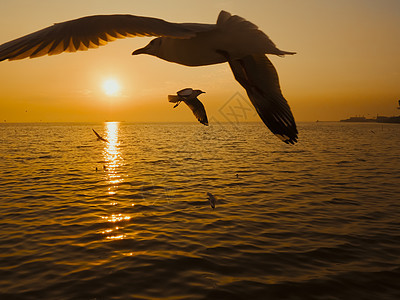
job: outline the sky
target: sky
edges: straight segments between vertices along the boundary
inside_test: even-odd
[[[283,94],[289,103],[297,121],[336,120],[356,116],[397,115],[397,103],[400,98],[400,1],[396,0],[275,0],[267,1],[250,0],[244,1],[226,0],[180,1],[90,0],[80,1],[28,0],[10,1],[0,0],[0,44],[56,23],[89,15],[104,14],[129,14],[155,17],[174,22],[214,23],[221,9],[241,16],[254,23],[271,38],[281,50],[298,52],[293,56],[280,57],[268,56],[278,71]],[[210,120],[226,121],[222,112],[231,99],[248,99],[245,90],[235,81],[227,63],[209,66],[189,67],[167,62],[148,55],[131,56],[131,52],[146,45],[152,38],[137,37],[118,40],[98,49],[16,61],[0,61],[0,122],[95,122],[109,120],[135,122],[191,122],[196,121],[190,111],[181,106],[173,110],[166,96],[188,86],[206,91],[200,98],[205,105]],[[118,94],[110,96],[104,88],[106,80],[114,80],[120,88]],[[259,121],[258,116],[249,113],[242,121]]]

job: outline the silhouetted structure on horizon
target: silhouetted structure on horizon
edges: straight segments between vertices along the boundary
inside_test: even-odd
[[[377,117],[372,119],[368,119],[362,116],[359,116],[351,117],[347,119],[340,120],[340,122],[368,122],[387,123],[400,123],[400,116],[390,116],[392,117],[381,116],[377,115]],[[399,107],[398,105],[397,109],[400,109],[400,100],[398,100]]]

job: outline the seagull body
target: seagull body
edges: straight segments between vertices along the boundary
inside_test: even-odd
[[[183,101],[192,111],[195,116],[199,122],[207,126],[208,126],[208,120],[204,106],[200,100],[197,97],[204,92],[200,90],[194,90],[191,88],[186,88],[177,92],[177,95],[168,95],[168,101],[172,103],[176,103],[174,107],[175,108]]]
[[[159,37],[150,42],[148,46],[133,52],[133,54],[148,54],[153,55],[165,60],[188,66],[201,66],[226,62],[230,59],[239,59],[251,54],[273,54],[277,55],[294,54],[293,52],[288,52],[279,50],[270,39],[253,24],[238,16],[232,16],[227,12],[221,10],[216,25],[200,24],[204,27],[199,27],[198,31],[194,37],[185,39],[166,37]],[[229,53],[228,57],[222,53]]]
[[[265,54],[272,54],[281,56],[295,53],[280,50],[275,45],[256,25],[240,17],[221,10],[216,24],[180,23],[173,23],[154,18],[129,15],[105,15],[91,16],[56,24],[4,44],[0,45],[0,61],[22,59],[28,57],[33,58],[48,54],[52,55],[64,52],[74,52],[91,48],[96,48],[118,38],[137,36],[157,36],[146,47],[136,50],[132,54],[147,54],[155,56],[167,61],[189,66],[200,66],[228,62],[236,80],[245,88],[248,95],[258,114],[269,129],[278,137],[286,143],[294,144],[297,140],[297,128],[289,106],[282,94],[280,88],[278,76],[274,67]]]

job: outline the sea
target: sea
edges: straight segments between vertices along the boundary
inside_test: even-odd
[[[400,299],[400,124],[323,122],[299,123],[299,142],[295,145],[287,145],[276,139],[262,123],[217,123],[208,127],[193,123],[149,123],[106,122],[96,123],[0,123],[0,299],[294,299]],[[211,193],[216,199],[215,209],[211,207],[207,193]],[[107,141],[98,140],[93,129]]]

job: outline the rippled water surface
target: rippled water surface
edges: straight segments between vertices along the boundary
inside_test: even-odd
[[[273,137],[261,123],[204,127],[198,124],[131,124],[127,123],[69,124],[0,124],[0,299],[346,299],[400,299],[400,126],[396,124],[303,123],[299,125],[300,139],[296,146],[288,146]],[[217,199],[215,211],[208,204],[206,192],[214,194]],[[97,141],[91,127],[110,142]]]

